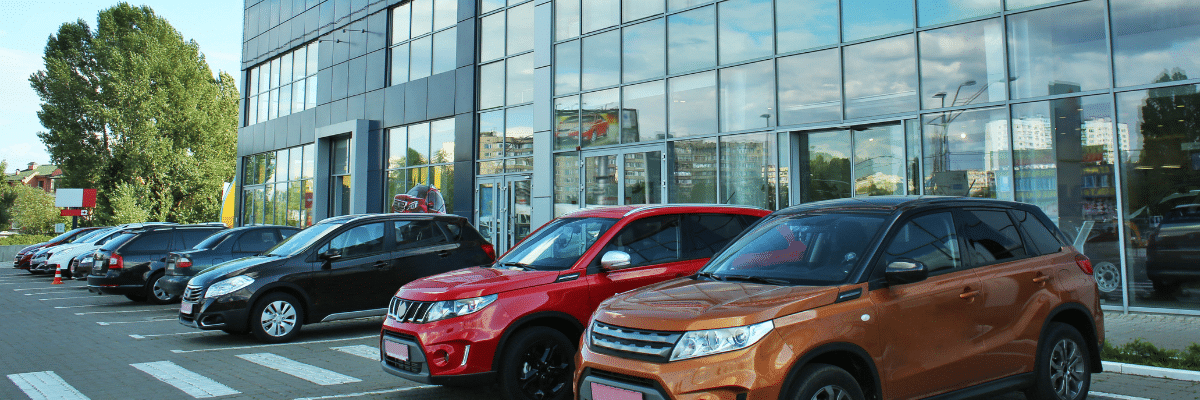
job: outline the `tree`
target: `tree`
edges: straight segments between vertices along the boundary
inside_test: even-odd
[[[12,220],[12,208],[15,202],[17,195],[7,184],[2,184],[0,187],[0,230],[4,230],[8,228]],[[6,175],[7,167],[7,160],[0,160],[0,171],[0,175]]]
[[[41,189],[22,185],[18,185],[6,188],[9,193],[15,194],[15,201],[12,207],[12,222],[25,234],[52,233],[55,224],[69,222],[68,218],[60,216],[59,208],[55,207],[55,198]]]
[[[37,115],[48,131],[37,134],[47,146],[52,159],[64,172],[63,187],[99,189],[97,217],[108,223],[142,214],[129,212],[135,207],[143,211],[148,219],[181,222],[207,221],[219,214],[222,183],[231,180],[234,174],[239,94],[232,77],[223,72],[215,79],[195,41],[186,41],[170,24],[147,7],[135,7],[122,3],[100,12],[94,32],[84,20],[64,24],[47,42],[44,58],[46,69],[33,74],[29,81],[44,103]]]

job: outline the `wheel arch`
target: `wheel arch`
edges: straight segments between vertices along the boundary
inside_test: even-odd
[[[1052,310],[1043,322],[1038,340],[1039,344],[1038,348],[1040,352],[1041,344],[1045,339],[1045,335],[1051,323],[1060,322],[1073,327],[1085,338],[1091,358],[1090,363],[1091,372],[1096,373],[1104,372],[1100,355],[1100,345],[1095,325],[1094,315],[1083,304],[1073,303],[1068,303],[1059,306]]]
[[[304,318],[303,323],[307,325],[313,323],[313,319],[310,317],[313,308],[311,304],[311,299],[304,290],[297,286],[285,283],[276,282],[258,289],[248,301],[247,305],[251,311],[260,299],[273,293],[285,293],[297,299],[304,308],[302,314]],[[248,319],[247,323],[249,327],[249,318],[253,318],[252,313],[248,311],[247,316]]]
[[[503,351],[515,333],[530,327],[541,326],[557,330],[565,335],[572,343],[577,345],[584,329],[583,324],[569,314],[556,311],[547,311],[529,314],[516,320],[506,328],[497,345],[496,355],[492,362],[492,371],[498,371],[500,362],[503,358]]]
[[[788,394],[794,392],[794,387],[799,379],[799,373],[805,366],[816,363],[833,365],[843,369],[852,375],[859,384],[866,399],[875,400],[882,398],[880,379],[877,368],[869,354],[860,346],[850,343],[831,343],[820,346],[809,351],[795,361],[789,370],[780,394],[780,400],[786,400]]]

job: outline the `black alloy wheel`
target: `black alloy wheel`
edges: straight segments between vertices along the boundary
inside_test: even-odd
[[[1082,335],[1073,327],[1063,323],[1056,322],[1050,324],[1039,346],[1035,367],[1035,385],[1026,391],[1026,396],[1032,400],[1085,400],[1090,389],[1091,357]]]
[[[836,366],[825,364],[811,364],[806,366],[799,371],[795,385],[796,389],[792,391],[791,400],[863,400],[864,396],[861,388],[853,376],[845,370]]]
[[[161,286],[161,280],[165,275],[162,273],[157,273],[150,278],[150,282],[148,282],[145,295],[146,299],[152,304],[161,305],[180,301],[180,296],[173,295],[166,291],[166,289]]]
[[[563,400],[569,398],[572,393],[571,386],[575,348],[565,335],[554,329],[546,327],[533,327],[514,334],[514,342],[507,347],[500,374],[501,378],[500,384],[502,392],[508,400]]]

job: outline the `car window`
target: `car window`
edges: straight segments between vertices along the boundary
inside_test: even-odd
[[[436,221],[437,224],[443,228],[448,236],[450,241],[456,242],[460,240],[462,233],[462,228],[457,224],[451,222],[445,221]]]
[[[601,254],[614,250],[625,252],[629,254],[632,267],[665,263],[681,260],[682,241],[680,225],[680,219],[678,215],[664,215],[640,219],[629,223],[616,235],[608,243]]]
[[[932,275],[948,273],[963,269],[958,240],[955,233],[953,220],[951,212],[941,212],[921,216],[911,219],[900,228],[886,247],[881,259],[881,264],[885,267],[892,262],[900,260],[914,260],[923,263]]]
[[[189,249],[191,248],[218,231],[211,229],[177,229],[181,243],[176,243],[176,248],[183,249]]]
[[[1008,261],[1021,258],[1027,255],[1022,241],[1013,222],[1005,211],[965,210],[962,214],[964,218],[962,234],[966,240],[966,251],[970,256],[972,264],[976,266]]]
[[[366,224],[355,227],[343,232],[331,240],[327,247],[331,250],[339,250],[344,258],[352,258],[377,253],[383,251],[384,247],[384,222]]]
[[[239,252],[248,252],[259,253],[272,247],[279,242],[273,229],[258,229],[243,233],[239,238],[237,243]]]
[[[1015,210],[1013,214],[1015,218],[1024,230],[1029,241],[1034,250],[1039,254],[1049,254],[1058,252],[1063,245],[1055,234],[1037,218],[1025,211]]]
[[[395,243],[397,249],[403,249],[427,246],[445,243],[447,242],[446,236],[442,232],[442,231],[434,226],[433,221],[393,221],[393,225],[395,232]]]
[[[758,225],[724,250],[705,266],[703,271],[720,279],[742,279],[750,277],[804,285],[825,285],[846,281],[861,263],[883,224],[884,216],[876,215],[847,213],[843,214],[814,214],[779,217]]]
[[[217,247],[226,239],[234,235],[234,231],[227,230],[219,232],[208,237],[193,247],[195,249],[212,249]]]
[[[584,253],[609,229],[615,224],[617,220],[608,218],[563,218],[554,220],[540,228],[507,252],[497,261],[497,265],[504,267],[515,265],[521,267],[542,270],[565,270],[573,266]]]
[[[278,230],[281,240],[286,239],[300,231],[296,229],[280,229]]]
[[[682,226],[685,233],[685,244],[682,258],[689,259],[709,258],[724,247],[747,227],[753,221],[748,221],[740,215],[722,214],[687,214],[682,217]]]
[[[129,251],[146,252],[165,252],[168,248],[172,235],[172,229],[165,231],[157,231],[145,232],[141,234],[127,245],[123,247]]]

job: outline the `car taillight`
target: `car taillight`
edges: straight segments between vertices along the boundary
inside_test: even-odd
[[[489,243],[486,243],[482,245],[482,247],[485,252],[491,260],[495,260],[496,258],[495,249],[493,245]]]
[[[120,256],[115,254],[110,257],[108,263],[108,269],[123,269],[123,258]]]
[[[192,261],[188,258],[184,257],[180,257],[176,260],[175,267],[178,268],[189,268],[193,265]]]
[[[1075,262],[1083,272],[1089,275],[1093,275],[1093,267],[1091,262],[1089,258],[1081,254],[1075,255]]]

